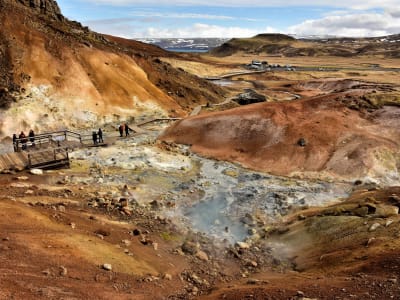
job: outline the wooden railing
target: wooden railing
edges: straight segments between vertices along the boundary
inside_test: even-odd
[[[28,168],[38,168],[55,167],[63,165],[69,165],[69,157],[68,148],[51,148],[53,149],[42,150],[28,153]]]
[[[38,134],[33,137],[26,136],[25,138],[17,138],[14,142],[14,148],[15,152],[20,152],[20,151],[35,147],[39,148],[52,146],[53,147],[61,147],[63,141],[76,141],[82,144],[92,144],[93,140],[92,134],[83,134],[68,130],[64,130],[60,131],[48,132],[42,134]],[[173,121],[180,120],[180,118],[156,118],[154,119],[146,120],[134,125],[138,127],[146,125],[152,123],[156,122],[169,121]],[[106,136],[103,132],[103,140]]]
[[[148,121],[144,121],[141,123],[135,125],[138,126],[138,127],[146,125],[152,123],[162,121],[174,121],[181,120],[181,118],[154,118],[156,119],[146,120]]]
[[[39,148],[51,146],[59,147],[61,146],[61,142],[70,140],[74,140],[82,144],[92,141],[92,134],[82,134],[67,130],[59,131],[49,132],[41,134],[35,135],[34,137],[16,138],[14,145],[14,150],[17,152],[28,149],[28,148],[37,147]]]

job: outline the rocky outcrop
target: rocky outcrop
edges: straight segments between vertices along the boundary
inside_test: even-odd
[[[56,1],[52,0],[16,0],[20,3],[42,14],[45,14],[50,16],[59,20],[63,19],[63,17],[61,13],[61,11]]]
[[[262,95],[251,89],[246,89],[244,93],[239,94],[234,100],[233,98],[234,101],[241,105],[246,105],[255,103],[264,102],[266,101],[266,97],[263,95]]]

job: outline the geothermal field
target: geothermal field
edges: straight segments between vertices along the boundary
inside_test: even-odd
[[[300,40],[280,34],[262,34],[250,39],[233,39],[207,53],[197,54],[168,52],[151,45],[98,33],[64,17],[55,1],[0,0],[0,299],[400,299],[400,84],[400,36],[366,39]],[[103,133],[103,141],[97,140],[99,127]]]

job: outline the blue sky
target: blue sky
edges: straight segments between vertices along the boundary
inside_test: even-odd
[[[197,37],[247,37],[266,32],[277,32],[301,35],[376,36],[400,33],[400,17],[399,0],[338,0],[334,1],[322,0],[288,0],[284,1],[272,0],[250,0],[246,1],[232,0],[216,0],[212,1],[190,0],[108,0],[57,0],[64,15],[73,20],[78,21],[96,31],[128,38]]]

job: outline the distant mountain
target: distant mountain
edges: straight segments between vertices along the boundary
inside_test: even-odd
[[[212,54],[218,56],[228,56],[236,53],[261,54],[284,56],[290,57],[297,56],[331,56],[348,57],[368,55],[371,56],[377,55],[390,58],[400,58],[400,35],[393,35],[380,37],[364,38],[332,37],[308,37],[296,38],[292,36],[281,34],[260,34],[251,38],[234,38],[211,50]]]
[[[188,39],[180,38],[161,38],[159,39],[139,39],[139,41],[150,44],[156,45],[166,50],[180,52],[205,52],[209,51],[214,48],[219,46],[230,39],[224,38],[186,38]]]

